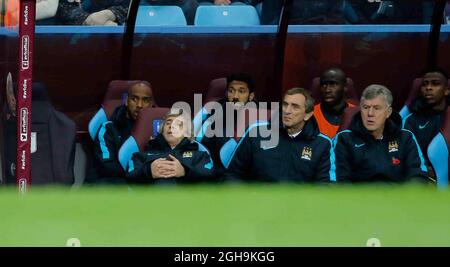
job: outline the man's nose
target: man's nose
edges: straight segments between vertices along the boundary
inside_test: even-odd
[[[291,112],[291,107],[290,106],[286,106],[283,110],[283,113],[286,114],[290,114]]]
[[[373,116],[375,115],[375,112],[373,108],[371,106],[368,111],[368,115],[372,117]]]
[[[142,100],[138,100],[137,103],[137,105],[135,105],[139,108],[142,108],[143,106],[143,101]]]

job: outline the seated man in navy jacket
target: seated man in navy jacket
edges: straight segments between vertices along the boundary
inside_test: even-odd
[[[149,141],[144,152],[139,152],[135,153],[129,163],[128,172],[128,177],[130,182],[156,183],[175,182],[195,182],[212,180],[213,172],[213,163],[208,151],[200,144],[193,140],[191,120],[180,112],[169,112],[160,127],[158,136],[154,139]]]
[[[425,71],[422,77],[423,78],[420,90],[420,96],[408,107],[411,112],[404,120],[403,128],[410,130],[416,137],[425,159],[429,171],[428,173],[431,178],[435,178],[435,175],[427,156],[427,149],[432,140],[438,133],[443,122],[445,110],[446,110],[449,103],[447,99],[450,93],[447,82],[448,76],[444,70],[436,68],[437,69],[430,69]]]
[[[393,111],[391,106],[393,99],[391,92],[385,87],[381,85],[370,85],[363,91],[360,104],[361,112],[355,115],[348,130],[344,130],[336,135],[334,141],[336,160],[336,169],[337,181],[358,182],[382,182],[399,183],[413,180],[423,182],[427,181],[425,162],[414,134],[408,130],[401,129],[401,120],[399,115]]]
[[[94,182],[121,183],[125,183],[125,172],[119,162],[118,157],[118,153],[120,148],[130,135],[140,110],[144,108],[151,107],[153,102],[153,95],[151,85],[145,81],[137,81],[134,83],[130,84],[125,104],[120,106],[115,109],[109,121],[103,123],[98,132],[94,141],[94,156],[98,170],[99,179]]]
[[[333,181],[335,177],[334,170],[333,153],[330,139],[320,133],[317,123],[313,116],[314,100],[308,91],[302,88],[292,88],[284,94],[282,106],[282,125],[271,125],[279,128],[279,139],[276,145],[264,145],[263,141],[270,139],[260,134],[246,136],[238,147],[228,170],[227,178],[232,180],[241,179],[247,181],[280,182],[326,182]],[[257,127],[251,131],[260,131]]]

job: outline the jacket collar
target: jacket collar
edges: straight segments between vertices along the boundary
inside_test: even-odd
[[[428,106],[427,106],[422,97],[417,97],[409,106],[409,108],[411,112],[419,115],[430,116],[439,115],[444,113],[446,109],[445,107],[444,111],[438,111],[433,109]],[[448,99],[447,101],[447,107],[448,105]]]
[[[316,121],[313,115],[305,124],[301,132],[296,137],[291,139],[298,140],[312,140],[320,133],[317,122]],[[280,132],[287,136],[287,137],[291,138],[284,127],[280,126]]]
[[[198,144],[185,137],[177,146],[172,149],[169,145],[165,139],[162,134],[158,134],[156,138],[152,140],[151,139],[147,145],[147,150],[153,150],[153,149],[166,151],[167,150],[197,150],[198,148]]]

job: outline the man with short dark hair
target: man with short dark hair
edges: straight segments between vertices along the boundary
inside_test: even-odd
[[[153,102],[151,85],[147,82],[143,81],[138,81],[129,86],[125,104],[116,108],[109,121],[103,123],[98,132],[95,139],[94,154],[99,166],[99,173],[101,180],[105,180],[105,182],[124,182],[125,171],[121,166],[117,157],[120,148],[129,136],[136,120],[140,110],[144,108],[151,107]]]
[[[353,107],[354,105],[346,100],[345,96],[347,89],[347,79],[345,74],[340,68],[332,68],[327,70],[321,75],[320,80],[321,102],[314,107],[314,116],[318,124],[320,132],[332,139],[336,134],[340,126],[342,115],[346,107]]]
[[[158,136],[154,139],[149,141],[144,152],[134,153],[128,167],[128,177],[130,182],[158,183],[175,182],[193,182],[208,181],[213,175],[213,163],[208,151],[200,144],[193,140],[191,131],[192,127],[190,119],[180,112],[169,112],[160,127]]]
[[[281,182],[327,182],[335,180],[333,153],[330,139],[320,133],[316,122],[313,116],[313,110],[314,100],[308,91],[302,88],[292,88],[284,94],[282,106],[282,125],[270,125],[279,128],[279,139],[276,145],[264,145],[262,142],[270,138],[261,136],[258,128],[253,128],[254,134],[246,135],[237,149],[228,170],[227,178],[234,180],[238,179],[246,181]]]
[[[408,116],[404,118],[403,124],[403,128],[410,130],[416,137],[427,163],[429,170],[429,175],[434,178],[434,173],[431,168],[428,158],[427,153],[428,146],[432,140],[438,133],[443,121],[445,111],[448,105],[448,97],[450,93],[450,90],[448,86],[448,76],[446,72],[439,68],[433,68],[425,71],[422,77],[422,84],[420,88],[420,96],[408,107],[411,112]]]
[[[369,86],[363,91],[360,104],[361,112],[355,115],[348,130],[338,133],[333,140],[335,148],[336,162],[336,173],[338,182],[381,182],[398,183],[412,180],[426,182],[426,169],[421,151],[412,132],[401,129],[401,120],[399,115],[392,110],[393,97],[390,91],[385,86],[373,84]]]
[[[233,105],[234,109],[233,116],[234,114],[234,125],[228,125],[231,126],[236,127],[237,119],[237,112],[243,108],[246,104],[255,100],[255,89],[253,80],[250,75],[243,73],[236,73],[227,77],[227,82],[226,97],[218,101],[222,108],[223,113],[222,124],[223,122],[223,127],[221,131],[222,136],[213,136],[211,137],[205,136],[201,139],[201,143],[207,147],[211,153],[218,175],[222,174],[225,169],[220,158],[220,150],[225,143],[232,137],[226,135],[227,129],[226,120],[226,113],[227,103]],[[214,122],[208,129],[218,129]],[[214,114],[211,114],[206,120]]]

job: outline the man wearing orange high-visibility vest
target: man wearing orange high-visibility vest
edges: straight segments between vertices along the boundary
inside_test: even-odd
[[[345,73],[340,69],[336,68],[332,68],[325,71],[320,78],[321,102],[314,107],[314,116],[318,124],[320,132],[330,138],[332,138],[336,135],[341,123],[341,118],[345,108],[349,106],[352,107],[355,105],[345,100],[345,95],[347,88],[347,79]]]

